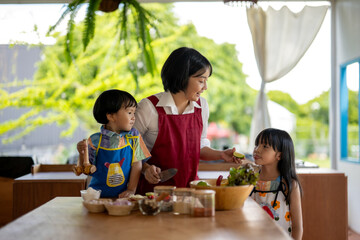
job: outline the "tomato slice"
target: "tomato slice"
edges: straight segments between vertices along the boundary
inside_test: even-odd
[[[217,178],[216,185],[217,186],[221,186],[221,182],[223,178],[223,176],[221,175]]]

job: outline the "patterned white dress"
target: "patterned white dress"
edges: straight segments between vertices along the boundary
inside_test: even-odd
[[[275,181],[258,181],[253,191],[249,196],[254,199],[283,229],[291,235],[292,228],[290,212],[290,205],[285,201],[288,191],[288,189],[285,182],[283,178],[279,176]]]

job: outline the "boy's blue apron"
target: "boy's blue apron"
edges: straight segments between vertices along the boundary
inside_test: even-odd
[[[133,148],[130,142],[131,137],[129,138],[126,134],[125,137],[126,144],[119,148],[105,148],[101,146],[102,135],[101,134],[97,150],[96,161],[95,165],[97,170],[92,174],[92,178],[90,182],[89,186],[97,190],[101,190],[101,197],[118,197],[118,194],[126,190],[129,179],[132,162],[133,162],[134,154]]]

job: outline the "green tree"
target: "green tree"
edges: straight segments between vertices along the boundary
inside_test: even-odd
[[[349,117],[348,122],[349,120],[349,124],[354,125],[358,125],[359,123],[359,112],[358,107],[359,107],[358,103],[359,103],[358,95],[358,91],[355,91],[349,90],[348,94],[349,98],[349,107],[348,111]]]
[[[272,91],[270,91],[267,93],[268,99],[279,104],[287,109],[291,112],[295,114],[297,114],[299,111],[299,105],[290,95],[290,94],[282,92],[283,91],[274,90]]]
[[[313,99],[304,104],[298,104],[289,94],[278,91],[270,91],[268,94],[269,99],[283,106],[296,115],[296,130],[292,137],[296,146],[297,157],[305,157],[317,151],[317,148],[321,148],[325,145],[328,145],[329,117],[329,93],[328,91]]]
[[[122,45],[118,44],[119,36],[116,31],[117,18],[116,13],[102,14],[97,17],[97,33],[84,53],[81,48],[73,49],[74,64],[68,65],[66,61],[63,46],[66,37],[57,32],[53,34],[57,40],[55,44],[50,46],[44,46],[42,61],[38,63],[38,70],[33,79],[20,82],[12,83],[12,86],[22,87],[18,91],[10,92],[10,85],[0,85],[0,96],[1,100],[0,109],[11,107],[26,108],[30,110],[17,119],[0,124],[0,135],[6,133],[11,136],[5,142],[10,142],[27,134],[41,125],[55,123],[68,125],[67,130],[62,133],[63,136],[71,135],[80,124],[86,129],[93,131],[98,130],[98,125],[92,117],[92,109],[95,99],[102,91],[113,88],[123,89],[133,94],[138,101],[145,97],[163,90],[159,73],[163,63],[172,50],[182,46],[193,47],[205,55],[213,65],[213,74],[208,82],[208,91],[204,92],[210,107],[210,121],[224,120],[237,131],[241,133],[248,133],[251,119],[251,112],[256,93],[244,82],[246,77],[242,71],[242,64],[238,61],[234,44],[217,44],[212,40],[198,35],[194,26],[190,24],[179,26],[173,14],[171,4],[145,4],[145,7],[159,19],[156,23],[161,36],[154,35],[152,45],[154,51],[157,71],[154,76],[145,71],[144,62],[138,60],[142,49],[134,44],[130,52],[126,54]],[[81,45],[81,31],[83,31],[83,23],[75,25],[74,45]],[[128,32],[136,38],[136,32]]]

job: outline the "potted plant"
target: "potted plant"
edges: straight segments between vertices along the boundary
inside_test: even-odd
[[[147,71],[154,75],[155,69],[156,71],[154,56],[151,45],[150,29],[153,28],[157,34],[159,32],[154,24],[155,17],[150,12],[145,9],[135,0],[88,0],[88,3],[86,14],[84,21],[84,30],[82,36],[82,42],[84,51],[93,38],[95,33],[96,15],[96,11],[99,10],[107,13],[119,10],[119,17],[118,30],[120,35],[119,44],[123,44],[126,54],[128,54],[131,45],[128,32],[133,28],[137,33],[136,41],[141,50],[142,57]],[[67,25],[67,29],[65,45],[65,51],[69,65],[73,60],[72,52],[73,48],[73,35],[75,24],[74,20],[81,6],[87,3],[87,0],[73,0],[64,11],[61,16],[55,24],[56,25],[51,26],[48,33],[53,32],[67,15],[70,15]],[[132,69],[136,68],[136,64],[132,64],[128,69]],[[129,16],[133,16],[130,22]],[[136,74],[133,75],[137,81]]]

